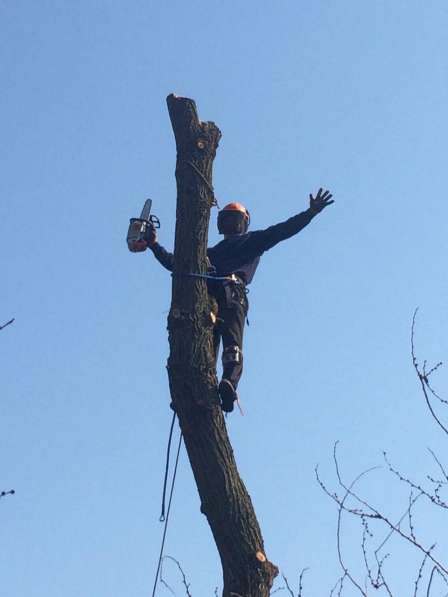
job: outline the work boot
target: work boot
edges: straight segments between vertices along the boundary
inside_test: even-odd
[[[235,389],[231,382],[227,379],[223,378],[220,383],[218,389],[219,394],[221,401],[222,410],[225,412],[232,412],[234,409],[234,403],[237,398],[237,394]]]

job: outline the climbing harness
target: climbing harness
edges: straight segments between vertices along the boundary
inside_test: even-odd
[[[239,277],[234,274],[227,276],[217,276],[209,274],[191,273],[193,272],[182,274],[176,274],[172,272],[171,275],[172,277],[177,276],[182,276],[202,278],[202,279],[218,281],[231,282],[236,285],[240,285],[244,287],[244,292],[246,295],[249,294],[249,290],[244,284]],[[250,325],[248,316],[246,314],[246,321],[248,326]]]
[[[165,516],[165,507],[166,489],[169,465],[170,453],[172,436],[176,414],[177,413],[173,413],[173,418],[171,424],[168,444],[167,453],[167,459],[162,500],[162,512],[159,521],[164,522],[164,526],[157,568],[155,576],[152,597],[155,597],[156,589],[162,562],[164,548],[168,525],[170,512],[178,465],[183,435],[180,433],[176,456],[170,490],[167,510]]]

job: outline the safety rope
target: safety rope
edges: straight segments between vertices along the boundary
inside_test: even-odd
[[[177,276],[181,276],[194,277],[213,280],[218,281],[227,281],[232,282],[238,285],[244,285],[243,281],[233,274],[226,276],[218,276],[209,274],[193,273],[192,272],[188,273],[176,273],[172,272],[171,275],[172,277]],[[245,287],[245,293],[248,294],[250,290]]]
[[[179,458],[183,435],[180,433],[176,457],[171,484],[167,510],[166,513],[166,517],[164,512],[165,506],[164,502],[165,500],[165,494],[167,479],[167,474],[169,463],[169,455],[174,424],[176,413],[174,413],[171,425],[167,453],[167,462],[164,485],[162,503],[162,514],[159,520],[164,523],[164,528],[163,533],[157,568],[155,576],[152,597],[155,597],[157,582],[159,575],[163,558],[163,554],[169,519],[173,494],[177,472]]]
[[[211,184],[206,178],[203,173],[199,170],[195,164],[189,161],[184,161],[184,163],[190,166],[198,175],[205,184],[209,190],[212,195],[211,206],[211,207],[216,206],[219,210],[219,205],[217,199],[215,195],[213,186]]]
[[[171,446],[173,430],[176,416],[176,414],[174,411],[170,428],[166,457],[166,462],[164,479],[162,497],[161,514],[159,518],[160,523],[165,521],[165,512],[166,492],[168,477],[170,458]]]
[[[187,274],[182,274],[180,275],[185,275],[191,277],[195,277],[214,280],[221,281],[231,281],[237,284],[242,282],[236,278],[232,276],[216,276],[208,274],[192,273],[185,273]]]

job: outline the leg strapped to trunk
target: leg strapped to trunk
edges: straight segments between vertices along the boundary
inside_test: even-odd
[[[222,358],[222,362],[224,367],[230,363],[234,364],[243,362],[243,354],[240,348],[236,345],[232,345],[225,348],[223,352]]]

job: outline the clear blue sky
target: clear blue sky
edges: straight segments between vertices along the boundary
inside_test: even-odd
[[[443,438],[428,418],[409,359],[409,330],[413,309],[419,304],[418,347],[421,357],[435,361],[447,356],[447,205],[448,5],[445,0],[234,1],[201,0],[164,2],[103,0],[75,2],[4,0],[0,4],[1,81],[1,324],[15,316],[16,322],[1,332],[0,490],[14,487],[17,495],[0,500],[0,595],[7,597],[149,597],[162,529],[158,519],[165,449],[171,413],[165,364],[168,353],[166,318],[170,302],[170,277],[149,254],[130,255],[124,242],[129,218],[136,215],[149,195],[162,222],[160,240],[169,248],[173,246],[175,207],[175,146],[164,99],[170,91],[196,99],[201,119],[215,121],[224,133],[214,167],[214,183],[220,202],[241,201],[251,210],[253,229],[266,227],[306,208],[308,193],[325,185],[337,201],[299,235],[265,254],[250,293],[250,323],[245,340],[245,373],[240,387],[245,416],[234,413],[227,421],[240,470],[255,504],[269,556],[294,583],[299,569],[307,566],[306,596],[328,595],[339,574],[335,544],[336,511],[313,479],[316,462],[333,487],[332,444],[338,439],[346,478],[382,461],[381,450],[386,449],[395,463],[419,481],[434,469],[425,447],[443,451]],[[210,596],[221,581],[219,559],[199,503],[187,458],[183,452],[166,548],[186,569],[194,597]],[[364,482],[362,492],[398,519],[408,500],[403,487],[386,487],[387,472],[379,470]],[[416,562],[410,552],[397,550],[389,562],[396,596],[412,594]],[[448,543],[439,521],[422,512],[417,527],[428,544],[437,538],[442,554]],[[346,558],[356,573],[360,561],[359,528],[348,524],[344,537]],[[182,595],[177,572],[166,564],[167,581]],[[448,375],[440,372],[438,387],[448,387]],[[209,243],[220,239],[212,224]]]

